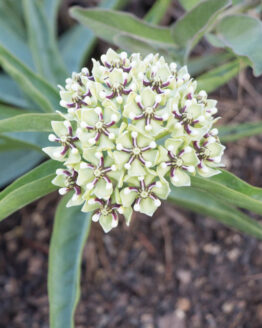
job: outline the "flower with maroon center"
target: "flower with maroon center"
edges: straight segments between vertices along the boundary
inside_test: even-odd
[[[124,72],[120,69],[115,68],[111,71],[107,73],[103,80],[107,87],[107,89],[103,88],[101,90],[99,93],[101,99],[108,98],[106,99],[111,99],[115,98],[118,104],[122,104],[123,100],[123,96],[127,96],[131,91],[135,90],[136,86],[134,83],[132,84],[129,83],[130,79],[128,73]],[[107,92],[109,91],[110,93]]]
[[[136,178],[133,177],[128,180],[128,184],[132,185],[125,188],[120,192],[120,196],[124,207],[128,207],[133,206],[133,210],[152,216],[155,211],[161,204],[160,198],[162,199],[166,199],[170,190],[167,182],[163,179],[160,181],[155,181],[155,176],[151,175],[136,177]]]
[[[101,56],[101,60],[105,67],[109,69],[111,71],[115,68],[122,68],[124,72],[128,72],[131,70],[132,66],[130,64],[130,60],[126,57],[128,57],[126,52],[122,52],[119,54],[114,51],[115,50],[109,49],[106,54],[105,54]]]
[[[162,128],[163,122],[167,121],[170,115],[170,110],[169,112],[168,106],[161,106],[162,99],[161,95],[156,95],[150,87],[143,89],[141,95],[137,95],[134,93],[130,94],[127,100],[127,104],[125,105],[123,115],[133,121],[132,122],[139,130],[148,132],[151,135],[156,136],[162,132]]]
[[[89,159],[93,163],[81,162],[80,164],[79,173],[77,181],[78,184],[86,188],[86,195],[95,194],[98,198],[108,199],[113,191],[113,184],[108,174],[116,171],[116,165],[112,165],[106,167],[104,163],[104,158],[101,152],[95,152],[95,158],[92,158],[91,152],[89,152]]]
[[[150,64],[145,72],[140,72],[138,76],[140,80],[142,80],[144,86],[146,87],[150,86],[153,90],[160,94],[165,92],[165,90],[161,90],[167,88],[174,79],[174,72],[176,72],[176,67],[175,63],[172,63],[170,67],[169,66],[162,57],[159,60],[158,56],[153,57],[155,56],[148,55],[145,59],[146,62],[151,62],[151,66]]]
[[[118,129],[116,125],[120,117],[120,113],[110,107],[105,107],[103,111],[101,107],[94,108],[84,108],[79,111],[80,128],[77,129],[77,134],[80,140],[84,144],[88,144],[91,146],[98,145],[105,149],[114,147],[114,143],[112,143],[113,138],[114,139]]]
[[[62,145],[58,147],[47,147],[43,149],[50,157],[56,160],[63,161],[67,158],[67,163],[71,164],[80,161],[80,156],[77,146],[76,148],[76,144],[79,140],[78,137],[73,135],[73,129],[71,123],[68,121],[53,121],[51,122],[53,130],[57,134],[49,134],[49,141],[54,142],[60,143]]]
[[[105,200],[98,198],[91,198],[86,201],[86,202],[82,209],[83,213],[84,212],[94,211],[92,216],[92,220],[95,222],[99,221],[105,232],[107,232],[118,225],[118,219],[119,221],[118,213],[122,214],[122,206],[119,204],[115,203],[110,199]]]
[[[60,187],[59,192],[62,196],[66,194],[72,190],[74,191],[74,194],[67,204],[67,207],[78,205],[80,205],[84,201],[82,198],[82,194],[81,196],[82,191],[81,187],[77,184],[78,172],[74,169],[57,169],[56,172],[57,176],[52,180],[52,183]]]
[[[170,138],[165,141],[165,148],[160,147],[160,152],[161,164],[158,166],[157,171],[160,176],[165,176],[168,172],[170,173],[171,183],[176,186],[190,186],[191,183],[189,173],[194,174],[195,172],[195,168],[199,162],[198,157],[197,157],[193,148],[189,146],[186,146],[186,140],[182,138]]]
[[[154,166],[155,165],[158,153],[158,150],[155,149],[157,146],[156,142],[151,138],[144,136],[136,131],[126,131],[120,135],[117,140],[116,151],[113,152],[113,156],[115,161],[118,166],[124,167],[128,171],[128,175],[133,176],[139,176],[144,175],[147,173],[146,169]]]
[[[223,166],[221,163],[221,158],[224,152],[225,147],[220,142],[217,136],[218,130],[214,129],[208,133],[199,141],[193,141],[193,145],[196,151],[196,153],[200,161],[197,167],[198,168],[198,172],[201,176],[208,177],[221,173],[216,168]]]
[[[184,106],[180,107],[175,103],[173,106],[173,110],[172,112],[174,116],[174,127],[178,130],[184,129],[184,130],[188,135],[192,135],[193,136],[198,134],[198,132],[202,131],[204,125],[208,123],[207,129],[208,129],[210,124],[208,120],[205,119],[203,106],[200,104],[192,103],[191,99],[184,102]]]
[[[73,73],[71,78],[66,79],[66,88],[59,86],[60,90],[60,94],[61,98],[60,105],[67,108],[69,112],[74,112],[74,110],[90,104],[92,95],[89,85],[88,81],[93,81],[94,79],[89,73],[88,68],[83,68],[81,73]]]

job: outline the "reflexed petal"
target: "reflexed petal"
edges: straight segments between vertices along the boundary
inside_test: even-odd
[[[140,203],[140,208],[139,212],[143,213],[149,216],[152,216],[158,207],[155,203],[151,198],[144,198],[146,199],[142,199]]]
[[[130,169],[127,171],[129,176],[142,176],[146,174],[146,169],[145,171],[144,166],[142,163],[141,164],[139,160],[135,159],[132,163]]]
[[[170,191],[169,183],[164,179],[162,179],[160,180],[161,186],[155,186],[152,190],[156,196],[162,199],[167,199],[168,195],[169,195]]]
[[[99,199],[103,199],[107,200],[110,196],[112,193],[113,189],[112,187],[107,189],[107,184],[104,179],[100,179],[95,186],[93,192]]]
[[[59,175],[57,175],[52,181],[53,184],[60,187],[65,187],[66,185],[66,176],[63,174]]]
[[[76,183],[81,186],[85,185],[89,182],[93,180],[95,178],[92,169],[87,168],[81,169],[81,167],[78,171],[78,175]]]
[[[175,169],[174,177],[172,177],[170,178],[171,182],[174,186],[180,187],[185,186],[190,186],[191,184],[190,176],[184,170],[180,169],[176,168],[178,169]]]
[[[63,121],[53,121],[51,122],[52,128],[57,136],[59,136],[59,137],[68,135],[68,130],[65,126]]]
[[[46,147],[42,149],[48,156],[57,161],[63,162],[64,160],[65,162],[65,156],[63,155],[61,155],[62,150],[63,152],[64,147],[60,146],[58,147]]]
[[[99,218],[99,223],[100,223],[105,233],[109,232],[113,227],[112,225],[112,221],[114,220],[113,216],[111,214],[106,216],[101,215],[100,220]]]
[[[142,104],[146,107],[152,107],[154,105],[155,101],[155,94],[150,87],[145,87],[147,88],[143,89],[142,94],[141,92]]]
[[[120,196],[122,203],[124,207],[130,207],[134,202],[138,195],[136,191],[130,191],[128,187],[120,191]]]
[[[225,148],[224,146],[216,142],[212,143],[211,143],[207,145],[207,147],[210,152],[210,156],[211,158],[216,157],[218,157],[222,155]]]

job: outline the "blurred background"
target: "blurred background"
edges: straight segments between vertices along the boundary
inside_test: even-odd
[[[76,317],[76,328],[222,328],[262,328],[262,242],[235,232],[208,218],[180,209],[165,202],[152,219],[136,213],[129,229],[123,224],[106,236],[98,224],[93,224],[88,242],[85,248],[82,271],[82,294]],[[49,245],[55,208],[60,198],[56,192],[22,209],[0,224],[0,328],[48,328],[47,268]],[[219,115],[223,118],[218,123],[235,123],[262,120],[262,78],[254,78],[251,69],[245,69],[223,86],[209,96],[218,100]],[[262,150],[261,135],[243,139],[234,143],[228,143],[224,159],[227,169],[252,184],[262,187]],[[64,0],[58,16],[58,33],[61,34],[74,24],[68,13],[68,8],[73,5],[88,7],[98,6],[99,1]],[[153,4],[153,0],[129,0],[122,9],[143,18]],[[184,11],[178,1],[171,1],[170,7],[161,21],[161,25],[169,25],[183,15]],[[92,57],[98,58],[110,45],[100,39],[92,51]],[[210,47],[204,39],[194,50],[194,55],[201,56],[209,53]],[[85,64],[90,67],[90,60]]]

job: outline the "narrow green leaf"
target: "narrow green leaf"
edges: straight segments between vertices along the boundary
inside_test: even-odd
[[[24,30],[23,26],[20,26],[19,19],[16,18],[15,12],[12,12],[5,1],[0,1],[0,31],[1,29],[0,38],[0,45],[4,47],[23,62],[25,64],[29,67],[33,67],[33,62],[31,54],[29,49],[26,43],[26,37],[23,32]]]
[[[23,0],[26,21],[30,47],[34,60],[35,65],[37,69],[41,76],[45,77],[45,79],[54,85],[57,85],[59,83],[63,83],[67,76],[66,68],[63,64],[62,59],[58,50],[54,34],[49,23],[46,18],[42,4],[39,0]]]
[[[171,28],[174,41],[177,44],[181,47],[185,49],[185,58],[187,58],[191,50],[199,41],[208,29],[214,22],[219,13],[223,11],[231,2],[228,0],[205,0],[196,5],[192,10],[188,12],[177,21],[174,24]]]
[[[262,49],[262,22],[255,18],[245,15],[234,15],[230,16],[227,16],[223,18],[217,27],[218,38],[223,42],[225,46],[230,48],[234,53],[240,56],[244,56],[248,57],[251,62],[255,75],[258,76],[262,74],[262,55],[261,57]]]
[[[133,36],[152,44],[156,44],[160,48],[173,47],[173,40],[171,36],[169,28],[162,28],[146,23],[132,15],[128,13],[120,12],[111,10],[97,9],[84,9],[77,7],[75,7],[70,10],[71,16],[78,20],[81,23],[87,26],[99,37],[109,42],[114,43],[114,38],[120,33],[125,33],[131,36]]]
[[[62,1],[63,0],[43,0],[43,3],[42,3],[46,17],[48,20],[49,25],[52,33],[54,37],[56,36],[57,22],[57,16],[60,5]]]
[[[14,212],[26,205],[32,202],[57,189],[58,187],[53,185],[51,181],[55,176],[55,172],[58,167],[61,167],[61,163],[54,161],[50,160],[42,164],[28,173],[18,179],[1,192],[0,193],[0,220],[5,218]]]
[[[10,118],[14,116],[23,114],[28,113],[26,110],[18,108],[12,107],[6,105],[0,104],[0,121],[6,119]]]
[[[240,211],[230,206],[225,202],[218,199],[210,193],[196,189],[192,187],[175,188],[173,187],[170,195],[169,200],[177,205],[182,207],[204,215],[207,215],[226,225],[236,229],[244,233],[253,236],[262,240],[262,225],[249,217]]]
[[[0,100],[1,102],[20,107],[28,107],[29,105],[28,101],[25,99],[22,93],[14,81],[6,74],[0,74]]]
[[[144,18],[145,21],[153,24],[157,24],[161,21],[168,9],[172,1],[173,0],[156,0],[150,10],[149,10]]]
[[[36,140],[29,141],[25,140],[28,138],[23,138],[21,135],[21,138],[13,136],[14,135],[8,135],[0,134],[0,151],[4,151],[12,149],[28,149],[35,150],[41,153],[42,153],[41,147],[35,142]]]
[[[201,0],[179,0],[180,3],[185,10],[188,11],[190,10],[198,4]]]
[[[212,177],[208,179],[196,176],[192,178],[192,186],[211,193],[222,198],[225,201],[235,205],[241,208],[247,209],[256,213],[262,214],[262,189],[257,187],[252,186],[230,173],[224,170],[219,175]]]
[[[218,52],[216,53],[212,53],[204,54],[200,56],[191,58],[188,62],[188,69],[190,74],[194,76],[204,72],[205,71],[209,70],[215,66],[218,66],[223,64],[227,61],[231,59],[233,59],[234,55],[230,53],[222,52]]]
[[[0,133],[9,132],[16,132],[31,131],[36,132],[45,131],[49,132],[52,131],[51,122],[53,120],[62,120],[61,116],[55,113],[49,114],[28,113],[24,114],[20,114],[6,119],[0,120]],[[1,113],[1,106],[0,108],[0,115]]]
[[[0,155],[1,159],[0,164],[0,173],[1,171],[0,180],[0,188],[4,186],[28,171],[41,161],[45,156],[37,151],[26,149],[15,149],[11,150],[9,148],[5,151],[1,151]]]
[[[220,138],[223,143],[235,141],[245,137],[248,137],[260,134],[262,134],[262,121],[257,121],[259,122],[240,123],[242,124],[233,125],[221,126],[219,128],[219,134]]]
[[[35,103],[39,105],[44,112],[52,112],[59,108],[59,94],[57,90],[51,86],[28,68],[20,61],[8,51],[0,45],[0,63],[4,69],[18,84],[25,94],[29,96]]]
[[[70,72],[75,71],[79,71],[84,65],[87,58],[90,57],[96,42],[96,38],[94,34],[88,29],[84,26],[77,24],[64,33],[60,38],[60,42],[59,46],[65,63],[69,71]],[[103,0],[99,6],[106,9],[117,9],[121,8],[126,4],[127,0]]]
[[[81,207],[76,207],[66,208],[66,204],[71,194],[64,197],[60,202],[56,211],[53,231],[51,241],[48,270],[48,291],[50,307],[50,328],[74,328],[73,320],[76,307],[80,297],[80,286],[81,260],[84,246],[88,236],[91,222],[90,215],[80,211]]]
[[[241,67],[240,63],[241,62],[237,59],[222,65],[213,69],[208,72],[201,75],[197,78],[198,86],[198,90],[204,89],[208,92],[211,92],[215,90],[229,81],[239,73]],[[244,67],[244,64],[242,64],[242,67]]]
[[[139,53],[143,56],[145,56],[149,54],[150,53],[158,53],[163,56],[164,56],[166,61],[168,62],[177,61],[181,61],[181,59],[173,50],[166,47],[165,49],[160,46],[160,47],[156,44],[149,42],[137,36],[130,35],[127,33],[120,33],[114,37],[114,44],[117,45],[120,49],[124,49],[126,51],[130,53]],[[174,56],[177,55],[177,57]]]

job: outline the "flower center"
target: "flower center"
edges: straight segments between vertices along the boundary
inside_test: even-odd
[[[210,157],[210,150],[209,149],[205,149],[204,154],[204,155],[208,157],[209,155]]]
[[[176,161],[176,165],[178,166],[182,166],[183,162],[182,159],[178,158]]]
[[[109,213],[110,212],[106,209],[104,207],[101,211],[101,213],[103,216],[107,216]]]
[[[140,195],[142,198],[147,198],[149,194],[148,193],[148,192],[144,190],[144,191],[141,192]]]
[[[102,172],[98,169],[95,169],[94,172],[95,177],[99,177],[101,173]]]
[[[67,137],[65,136],[61,136],[60,141],[61,139],[61,142],[65,143],[67,141]]]
[[[101,122],[97,122],[96,125],[95,125],[97,129],[101,129],[103,127],[103,123]]]
[[[153,112],[153,108],[151,107],[147,107],[145,111],[147,114],[152,114]]]
[[[133,153],[136,155],[139,155],[141,151],[138,147],[137,147],[133,149]]]

